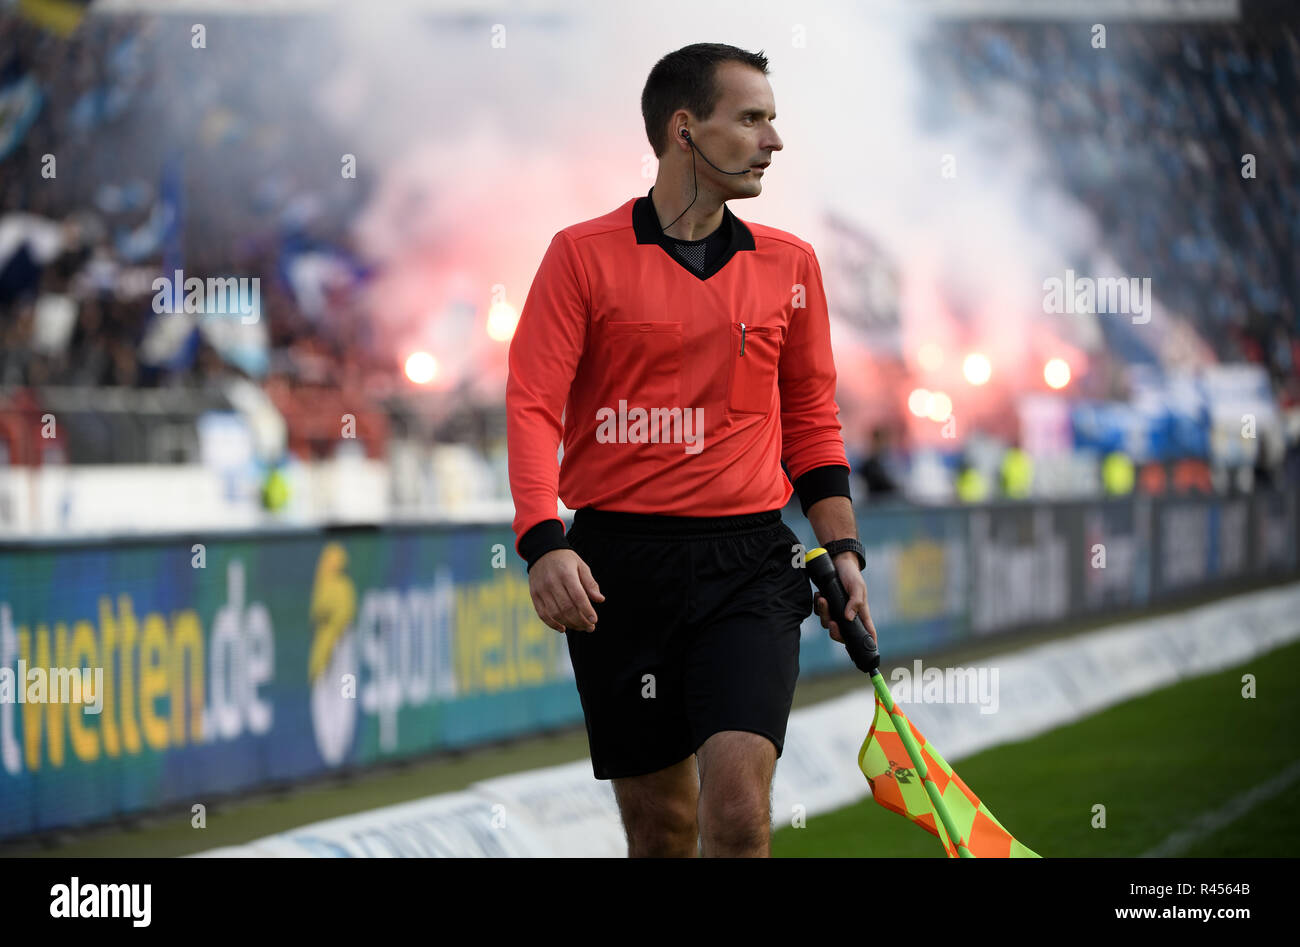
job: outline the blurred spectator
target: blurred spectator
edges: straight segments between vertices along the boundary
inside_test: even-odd
[[[955,482],[955,489],[958,501],[964,504],[982,503],[989,499],[989,491],[987,479],[979,467],[969,455],[963,455],[960,461]]]
[[[871,430],[869,451],[852,466],[866,489],[866,496],[869,502],[876,502],[901,498],[899,479],[896,474],[896,459],[890,447],[890,435],[888,430],[880,425]]]
[[[1103,459],[1101,480],[1105,494],[1112,496],[1123,496],[1132,493],[1135,483],[1135,468],[1132,460],[1127,453],[1121,450],[1109,452]],[[1145,476],[1147,492],[1156,493],[1164,492],[1163,468],[1158,468],[1160,472],[1158,488],[1153,475]]]
[[[1016,442],[1004,452],[999,468],[1001,490],[1003,497],[1010,499],[1024,499],[1030,496],[1033,484],[1034,469],[1032,460],[1027,452]]]

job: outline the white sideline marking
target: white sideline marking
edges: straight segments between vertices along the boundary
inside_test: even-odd
[[[1187,828],[1174,832],[1158,845],[1139,856],[1149,858],[1177,856],[1203,838],[1225,827],[1246,814],[1256,806],[1282,793],[1300,778],[1300,759],[1276,776],[1234,797],[1218,809],[1201,814]]]

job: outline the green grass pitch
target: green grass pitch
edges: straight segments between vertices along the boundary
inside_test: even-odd
[[[1137,857],[1233,798],[1271,779],[1300,758],[1300,690],[1293,685],[1300,671],[1300,644],[1293,644],[1222,672],[1176,684],[1026,741],[997,747],[949,764],[1016,838],[1043,857]],[[824,856],[946,857],[937,838],[868,798],[837,811],[807,817],[805,828],[783,827],[773,835],[773,856],[795,857]],[[1295,857],[1300,836],[1300,814],[1287,790],[1205,836],[1178,854],[1191,857]],[[1242,675],[1255,674],[1256,697],[1242,698]],[[1092,828],[1094,804],[1106,806],[1106,828]]]

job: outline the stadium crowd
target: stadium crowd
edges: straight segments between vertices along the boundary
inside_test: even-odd
[[[310,110],[273,91],[280,76],[315,88],[328,88],[331,36],[304,19],[289,38],[271,19],[250,30],[236,17],[207,24],[209,46],[240,49],[239,56],[207,56],[201,69],[176,52],[189,47],[189,25],[165,16],[92,16],[66,37],[4,12],[0,17],[0,393],[48,386],[204,389],[238,379],[258,384],[290,422],[291,439],[312,456],[329,455],[331,426],[310,416],[336,417],[347,405],[402,426],[401,415],[381,403],[400,386],[400,364],[367,332],[366,268],[352,245],[351,230],[368,196],[364,184],[339,185],[338,172],[309,176],[301,156],[349,151]],[[996,111],[1011,93],[1029,105],[1046,172],[1094,216],[1104,252],[1135,276],[1150,276],[1162,306],[1190,323],[1221,359],[1265,366],[1283,408],[1300,402],[1300,35],[1289,25],[1116,23],[1099,49],[1086,23],[957,21],[937,22],[918,52],[928,74],[925,114],[937,126]],[[260,278],[261,318],[249,331],[212,332],[159,317],[150,307],[152,278],[181,266],[189,273]],[[1130,332],[1106,340],[1114,356],[1139,361],[1152,359]],[[894,479],[876,470],[877,492],[906,493],[899,473],[906,446],[894,443]],[[1242,176],[1245,155],[1253,155],[1253,176]],[[372,437],[366,452],[382,455],[383,443]]]
[[[1095,47],[1092,23],[1081,20],[1071,23],[948,23],[935,27],[923,56],[936,73],[935,89],[949,93],[928,97],[929,119],[939,124],[997,109],[1009,87],[1028,99],[1039,145],[1057,182],[1094,215],[1106,252],[1131,275],[1148,277],[1165,308],[1191,321],[1223,362],[1248,361],[1266,365],[1284,404],[1300,403],[1300,173],[1300,31],[1288,22],[1178,24],[1127,21],[1110,25],[1105,48]]]
[[[166,61],[164,49],[189,47],[189,26],[175,19],[140,16],[89,17],[73,34],[64,37],[11,13],[0,23],[0,192],[0,387],[95,386],[203,388],[237,377],[254,378],[290,410],[331,392],[346,391],[345,402],[370,406],[376,394],[391,390],[399,366],[371,346],[360,310],[361,266],[350,255],[348,228],[364,195],[362,187],[330,187],[330,177],[305,181],[301,155],[308,149],[341,151],[310,113],[259,94],[259,86],[277,74],[323,75],[329,57],[320,55],[323,34],[286,44],[282,29],[249,30],[219,17],[207,25],[209,46],[240,49],[239,56],[210,56],[187,77],[183,57]],[[242,333],[200,331],[193,321],[174,328],[152,309],[152,280],[177,268],[189,275],[257,277],[261,285],[258,327]],[[161,42],[163,30],[180,31],[174,44]],[[240,29],[237,44],[221,34]]]

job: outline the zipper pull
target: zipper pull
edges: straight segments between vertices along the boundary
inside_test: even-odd
[[[741,333],[741,337],[740,354],[742,357],[744,353],[745,331],[746,327],[744,323],[740,323]]]

